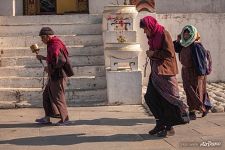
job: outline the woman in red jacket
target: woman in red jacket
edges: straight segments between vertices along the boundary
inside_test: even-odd
[[[47,67],[45,67],[45,70],[48,74],[49,78],[46,86],[43,93],[43,106],[45,111],[45,115],[43,118],[37,119],[36,118],[36,122],[43,124],[50,124],[50,118],[53,117],[60,118],[60,121],[55,125],[66,125],[70,123],[68,113],[67,106],[65,98],[65,89],[67,80],[67,76],[65,71],[63,67],[65,63],[68,58],[68,52],[66,47],[62,41],[57,37],[55,36],[53,31],[51,28],[47,27],[43,27],[40,32],[39,36],[41,37],[43,43],[47,45],[47,57],[41,55],[37,55],[37,59],[42,60],[46,60],[47,64]]]
[[[142,18],[140,22],[140,27],[144,29],[144,32],[147,36],[148,40],[149,48],[150,49],[145,52],[150,59],[151,70],[151,74],[149,78],[149,82],[146,94],[145,95],[145,100],[147,104],[154,116],[156,120],[156,124],[155,128],[148,132],[152,135],[156,134],[159,136],[174,135],[175,133],[173,126],[189,122],[189,119],[187,115],[186,109],[186,105],[180,100],[179,95],[178,85],[176,77],[178,70],[176,59],[175,52],[172,39],[168,31],[164,27],[157,23],[156,19],[150,16]]]

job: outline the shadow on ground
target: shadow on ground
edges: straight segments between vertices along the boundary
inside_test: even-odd
[[[58,145],[71,145],[83,143],[103,142],[133,142],[137,141],[154,140],[160,139],[159,137],[151,136],[147,134],[120,134],[105,136],[87,136],[84,134],[69,134],[65,135],[61,135],[47,136],[33,137],[14,139],[10,140],[0,141],[0,144],[5,144],[22,145],[39,146]]]
[[[79,120],[71,121],[71,122],[70,126],[76,125],[96,125],[113,126],[133,126],[143,124],[154,124],[155,122],[155,120],[153,119],[139,118],[141,119],[127,119],[109,118],[99,118],[101,119],[85,120]],[[0,124],[0,128],[35,128],[44,127],[44,126],[39,124],[33,123],[10,124],[12,123],[8,124]],[[49,126],[48,124],[47,126]]]

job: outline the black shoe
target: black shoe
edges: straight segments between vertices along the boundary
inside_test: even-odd
[[[189,123],[190,121],[189,115],[186,111],[186,113],[181,114],[181,119],[182,117],[183,124]]]
[[[157,136],[160,137],[174,136],[175,135],[175,131],[173,127],[169,126],[171,127],[167,127],[163,130],[157,133]]]
[[[149,131],[149,134],[152,135],[156,134],[161,131],[165,129],[165,127],[160,120],[156,120],[156,125],[153,129]]]
[[[161,124],[159,120],[156,120],[156,125],[153,129],[149,131],[149,134],[152,135],[156,134],[161,131],[165,129],[165,126]]]
[[[156,127],[149,131],[149,134],[152,135],[156,134],[161,131],[165,129],[165,127],[163,126],[159,127],[155,126]]]
[[[206,111],[202,113],[202,117],[205,117],[209,112],[209,110],[213,107],[209,106],[205,106],[206,110]]]
[[[167,130],[165,129],[157,133],[157,137],[166,137],[167,135]]]
[[[202,113],[202,117],[208,116],[207,115],[209,111],[210,110],[206,110],[206,111]]]
[[[197,117],[196,116],[195,112],[190,112],[189,115],[190,120],[196,120]]]

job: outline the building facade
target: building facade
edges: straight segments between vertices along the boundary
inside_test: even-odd
[[[99,13],[101,14],[104,6],[109,5],[127,4],[136,5],[139,12],[140,11],[145,11],[154,12],[155,3],[154,0],[107,0],[103,1],[97,0],[10,0],[8,1],[0,0],[0,9],[1,7],[0,15],[12,16],[27,15],[47,15],[52,14],[59,15],[66,14],[87,13],[94,14]]]
[[[224,56],[224,49],[222,45],[223,34],[222,26],[224,25],[225,1],[223,0],[200,0],[196,1],[192,0],[169,0],[171,1],[163,0],[129,0],[125,1],[128,3],[136,4],[138,9],[141,11],[137,18],[140,18],[146,15],[153,15],[157,17],[160,22],[169,29],[174,39],[176,38],[176,34],[180,32],[182,27],[186,24],[192,24],[196,25],[202,35],[202,39],[203,43],[207,43],[206,48],[212,51],[214,60],[213,61],[213,66],[214,72],[209,78],[209,80],[214,81],[221,81],[225,80],[225,75],[218,66],[219,64],[223,65],[222,61]],[[101,15],[104,9],[104,6],[111,5],[123,4],[125,0],[6,0],[0,0],[0,16],[16,16],[46,14],[78,14],[82,13],[93,14],[99,14]],[[146,42],[141,31],[138,34],[138,38],[143,45],[143,49],[147,48]],[[213,36],[213,39],[208,38]],[[218,24],[214,25],[216,21]],[[146,9],[149,12],[145,12]]]

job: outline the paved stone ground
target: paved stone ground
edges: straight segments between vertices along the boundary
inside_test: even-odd
[[[214,106],[212,109],[212,112],[224,112],[225,106],[225,83],[223,82],[220,82],[216,83],[208,83],[207,86],[207,91],[209,95],[210,99],[210,100]],[[179,83],[180,95],[182,100],[186,101],[186,98],[185,93],[182,86],[182,83]]]
[[[69,112],[72,122],[71,126],[63,126],[59,127],[53,126],[42,126],[34,123],[35,118],[43,116],[43,110],[41,109],[30,108],[18,109],[5,109],[0,110],[0,150],[80,150],[176,150],[182,149],[187,150],[203,149],[210,150],[225,150],[225,113],[211,113],[204,118],[200,118],[188,124],[175,127],[176,135],[172,137],[164,138],[160,138],[153,136],[147,134],[150,129],[154,127],[155,123],[154,118],[146,113],[145,109],[140,105],[133,105],[127,106],[85,107],[69,108]],[[207,143],[210,147],[206,147]],[[57,120],[53,120],[55,123]]]

